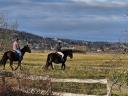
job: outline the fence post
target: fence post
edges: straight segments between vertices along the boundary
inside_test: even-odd
[[[106,83],[107,87],[107,96],[111,96],[111,86],[108,79],[107,80],[107,85]]]

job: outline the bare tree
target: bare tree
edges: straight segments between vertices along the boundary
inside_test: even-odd
[[[0,17],[0,39],[1,37],[0,42],[0,49],[3,51],[9,50],[11,47],[12,37],[12,33],[13,33],[17,30],[18,26],[18,25],[17,21],[14,21],[10,23],[8,19],[7,20],[6,16],[2,15]]]

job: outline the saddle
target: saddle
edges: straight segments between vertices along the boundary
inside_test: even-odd
[[[62,52],[61,52],[56,52],[56,54],[60,55],[63,59],[64,55]]]
[[[59,57],[60,58],[60,62],[64,62],[64,58],[63,60],[64,54],[63,53],[59,51],[60,52],[55,52]]]
[[[15,59],[17,60],[21,58],[19,54],[18,52],[17,54],[17,52],[13,50],[13,51],[15,55]]]

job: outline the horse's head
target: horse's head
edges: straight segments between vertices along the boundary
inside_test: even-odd
[[[71,49],[69,52],[69,56],[72,60],[73,56],[73,51]]]
[[[73,51],[71,50],[63,50],[62,52],[63,54],[69,56],[72,60],[73,56]]]
[[[23,47],[25,48],[23,48],[25,52],[31,53],[31,50],[29,46],[27,45],[25,46]]]

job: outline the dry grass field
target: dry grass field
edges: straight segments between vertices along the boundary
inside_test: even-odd
[[[127,70],[128,66],[128,55],[126,54],[110,54],[94,53],[90,53],[84,54],[74,53],[73,59],[68,58],[67,62],[66,63],[66,68],[65,70],[61,70],[61,65],[59,64],[54,64],[54,70],[53,70],[50,68],[46,71],[41,68],[45,65],[47,56],[48,53],[46,51],[45,53],[41,52],[33,52],[30,54],[26,53],[22,64],[22,71],[30,74],[37,75],[48,75],[53,78],[68,78],[87,79],[97,79],[106,78],[110,80],[112,82],[114,82],[114,80],[117,80],[117,84],[114,86],[112,91],[114,95],[112,96],[128,96],[127,89],[128,89],[127,84],[128,86],[128,74]],[[97,92],[98,91],[94,89],[99,89],[98,90],[99,92],[104,93],[103,90],[101,91],[100,89],[104,89],[105,87],[105,86],[98,84],[100,85],[84,85],[78,84],[74,85],[66,84],[61,84],[61,88],[63,87],[67,89],[65,89],[65,91],[70,89],[70,87],[75,88],[74,87],[81,89],[81,90],[72,89],[71,92],[74,92],[79,91],[79,93],[84,93],[84,91],[84,89],[89,89],[85,92],[86,93],[92,92],[88,90],[94,88],[93,92]],[[12,71],[8,63],[6,66],[6,70],[8,71]],[[120,91],[119,88],[117,86],[118,84],[122,85]],[[55,91],[59,89],[57,89],[60,85],[58,84],[56,88],[54,89]],[[0,66],[1,71],[2,70],[2,66]],[[86,86],[91,86],[87,88],[86,87]],[[68,85],[68,87],[66,86],[64,85]],[[60,87],[59,90],[61,90]],[[69,89],[66,88],[68,88],[69,86]],[[2,56],[1,54],[0,56]],[[14,65],[16,65],[15,63]],[[54,87],[54,84],[53,85]]]

